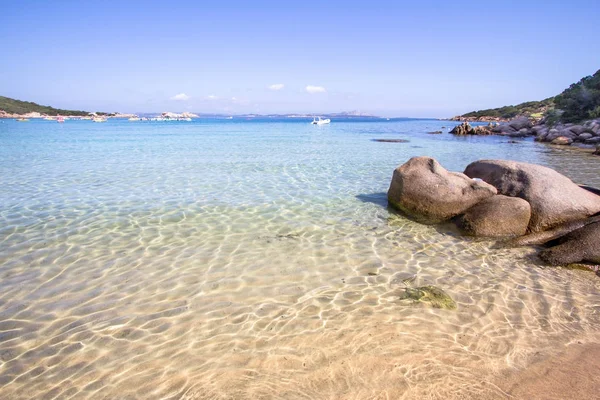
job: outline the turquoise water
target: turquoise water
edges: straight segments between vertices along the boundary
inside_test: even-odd
[[[247,121],[135,122],[110,120],[105,123],[0,120],[0,398],[92,398],[105,397],[162,398],[281,397],[300,398],[400,396],[457,396],[472,392],[501,397],[504,393],[484,378],[504,369],[526,366],[532,354],[558,348],[573,340],[596,341],[600,327],[600,285],[586,272],[544,268],[536,259],[534,249],[502,249],[492,242],[460,238],[449,228],[418,225],[387,209],[385,195],[394,169],[414,155],[434,156],[447,169],[461,171],[472,161],[485,158],[503,158],[542,164],[556,169],[576,181],[600,187],[600,158],[572,149],[551,147],[528,139],[513,143],[502,137],[457,138],[446,133],[453,122],[429,120],[335,121],[329,126],[313,126],[304,121],[270,120]],[[401,301],[405,278],[415,278],[414,286],[436,285],[452,296],[459,306],[455,312]],[[407,139],[408,143],[379,143],[372,139]],[[426,131],[444,130],[442,135],[426,135]]]

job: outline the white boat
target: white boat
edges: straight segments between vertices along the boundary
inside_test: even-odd
[[[316,117],[318,118],[313,118],[313,121],[310,123],[316,125],[321,125],[330,124],[330,119],[321,119],[321,117]]]
[[[140,118],[138,117],[132,117],[127,120],[131,121],[140,121]]]
[[[106,122],[107,120],[105,118],[99,117],[95,117],[91,120],[94,122]]]

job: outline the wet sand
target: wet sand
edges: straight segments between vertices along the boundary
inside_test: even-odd
[[[494,383],[507,394],[507,398],[526,399],[542,399],[546,400],[555,399],[600,399],[600,343],[577,344],[568,346],[557,354],[550,356],[541,357],[524,370],[507,371]]]

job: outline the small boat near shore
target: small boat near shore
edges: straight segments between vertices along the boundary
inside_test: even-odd
[[[108,120],[105,118],[99,117],[95,117],[91,120],[94,122],[105,122]]]
[[[313,120],[311,123],[311,124],[316,125],[321,125],[330,124],[331,120],[329,119],[321,119],[321,117],[315,117],[317,118],[313,118]]]
[[[19,118],[15,120],[18,122],[27,122],[30,120],[27,118]]]

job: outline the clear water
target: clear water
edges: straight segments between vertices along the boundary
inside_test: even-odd
[[[600,187],[600,158],[571,149],[554,148],[528,140],[516,144],[499,137],[459,138],[425,133],[454,123],[445,121],[411,120],[371,122],[334,122],[329,126],[314,127],[303,121],[214,121],[167,123],[109,121],[105,123],[32,121],[27,123],[0,121],[0,398],[370,398],[505,397],[493,378],[506,369],[524,368],[536,354],[554,352],[571,342],[600,342],[600,281],[588,272],[544,267],[535,257],[535,249],[505,249],[489,241],[461,239],[450,228],[418,225],[387,209],[385,195],[394,168],[416,154],[433,156],[448,169],[462,171],[469,162],[484,158],[505,158],[542,164],[556,169],[578,182]],[[458,310],[444,310],[400,299],[405,290],[404,279],[414,277],[413,286],[436,285],[457,301]],[[407,138],[409,143],[378,143],[375,138]]]

